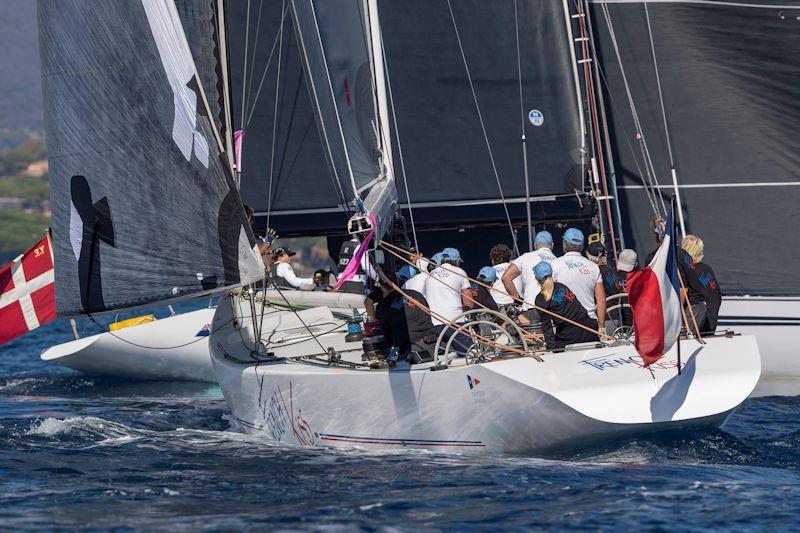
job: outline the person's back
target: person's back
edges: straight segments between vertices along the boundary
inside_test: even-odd
[[[412,345],[417,345],[427,337],[431,335],[436,335],[436,331],[431,317],[424,308],[429,308],[429,304],[422,293],[412,290],[403,290],[408,297],[404,301],[404,307],[409,339]]]
[[[394,289],[388,292],[383,290],[383,296],[377,304],[375,310],[376,318],[380,323],[383,336],[390,345],[399,349],[399,355],[404,358],[411,348],[411,344],[405,312],[405,305],[404,296]]]
[[[498,305],[509,305],[514,303],[514,299],[509,295],[502,281],[502,277],[511,264],[510,261],[494,265],[494,267],[497,272],[497,278],[492,285],[493,290],[491,292],[492,297]],[[524,287],[521,275],[513,280],[514,285],[517,289],[518,293],[523,293]]]
[[[407,280],[403,286],[404,290],[414,291],[420,293],[424,293],[426,280],[429,276],[427,272],[420,272]]]
[[[535,276],[542,289],[535,302],[540,311],[540,318],[542,330],[548,349],[559,349],[571,344],[594,341],[598,340],[597,332],[597,321],[589,317],[587,312],[574,293],[565,285],[554,281],[552,266],[546,262],[541,262],[535,269]]]
[[[578,252],[568,252],[551,263],[553,270],[553,277],[555,281],[569,287],[586,310],[589,316],[593,319],[597,318],[596,310],[597,306],[595,295],[595,284],[602,281],[599,267],[584,257]]]
[[[454,322],[463,312],[461,292],[470,288],[470,284],[465,271],[457,266],[446,262],[433,270],[425,281],[424,294],[433,313],[433,325],[440,325],[445,323],[437,317],[440,316],[449,322]]]
[[[533,274],[533,269],[541,262],[551,262],[557,258],[552,252],[553,239],[551,234],[546,231],[542,231],[536,234],[534,242],[534,250],[523,254],[511,262],[519,271],[523,286],[522,298],[524,301],[522,308],[523,312],[531,309],[540,290],[540,287]]]
[[[687,296],[698,325],[703,332],[712,332],[716,329],[719,309],[721,304],[721,291],[714,272],[710,266],[703,262],[704,256],[704,245],[702,239],[693,235],[686,235],[683,240],[681,252],[683,253],[679,260],[682,264],[682,272],[687,291]]]

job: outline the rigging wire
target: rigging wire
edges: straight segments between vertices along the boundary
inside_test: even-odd
[[[467,60],[452,7],[451,0],[447,0],[448,7],[455,34],[475,105],[477,113],[493,170],[497,183],[508,225],[514,246],[515,253],[519,256],[519,248],[517,242],[516,235],[511,221],[509,212],[502,186],[496,166],[484,121],[482,116],[473,81],[470,72]]]
[[[263,0],[260,0],[259,5],[254,43],[253,44],[253,55],[250,66],[250,73],[248,78],[247,91],[247,98],[248,102],[252,93],[252,83],[256,59],[256,54],[258,50],[258,43],[260,35],[260,31],[262,16]],[[244,67],[246,70],[247,66],[245,63]],[[248,103],[249,108],[249,102]]]
[[[669,159],[672,178],[677,204],[678,217],[682,234],[686,235],[680,191],[678,186],[677,177],[666,114],[661,81],[657,58],[655,49],[654,40],[647,0],[643,2],[645,12],[655,75],[657,86],[660,105],[663,121],[664,131]]]
[[[281,70],[282,62],[283,37],[284,23],[282,17],[279,33],[278,61],[277,66],[275,97],[272,138],[271,146],[270,169],[268,187],[268,200],[267,205],[266,228],[269,229],[271,216],[273,187],[275,157],[277,138],[278,116],[278,110],[280,99]],[[282,0],[282,12],[285,12],[285,8],[286,0]]]
[[[668,212],[663,198],[658,189],[658,183],[655,174],[655,170],[649,150],[639,118],[637,109],[633,99],[632,93],[623,64],[619,47],[609,9],[606,1],[601,1],[601,7],[604,14],[615,53],[620,69],[629,105],[640,146],[643,156],[645,162],[645,166],[650,184],[654,191],[654,195],[660,200],[662,210],[659,214]]]
[[[243,74],[244,77],[242,87],[241,114],[241,119],[240,124],[244,130],[245,118],[245,113],[247,106],[246,104],[247,70],[249,43],[250,11],[251,7],[251,0],[247,0],[246,16],[245,35],[244,65]]]
[[[289,6],[287,5],[283,11],[281,17],[280,26],[280,30],[273,41],[267,61],[262,73],[258,88],[252,102],[249,106],[246,123],[242,129],[246,129],[249,125],[251,121],[265,81],[275,50],[277,46],[280,32],[283,28],[285,19]]]
[[[525,183],[526,199],[526,208],[528,243],[528,249],[533,250],[533,231],[531,212],[531,208],[529,174],[527,155],[527,141],[525,131],[525,119],[523,89],[521,58],[519,31],[519,24],[517,0],[514,0],[515,33],[516,41],[516,49],[518,73],[518,80],[521,128],[520,133],[523,161],[523,175]]]
[[[324,126],[324,120],[318,95],[312,79],[309,72],[307,85],[310,96],[315,106],[318,116],[318,128],[326,149],[328,157],[326,159],[330,166],[332,173],[340,191],[342,199],[346,199],[341,178],[338,173],[333,157],[331,144],[326,130]],[[302,32],[299,28],[298,23],[296,33],[297,39],[303,55],[305,65],[308,66],[309,62],[308,54]],[[349,212],[352,212],[348,201],[343,201],[342,207]],[[297,16],[296,10],[293,7],[293,13]]]
[[[406,171],[404,163],[403,153],[397,120],[397,114],[395,108],[385,48],[382,46],[381,48],[383,56],[384,68],[388,92],[389,104],[391,111],[394,131],[400,165],[408,207],[415,247],[419,252],[419,246],[418,242],[412,203],[410,195]]]

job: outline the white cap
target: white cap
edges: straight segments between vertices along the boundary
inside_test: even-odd
[[[637,254],[634,250],[630,249],[624,249],[619,255],[617,262],[617,269],[624,272],[629,272],[633,271],[636,265],[638,258]]]

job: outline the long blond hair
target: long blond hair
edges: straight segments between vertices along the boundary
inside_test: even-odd
[[[699,263],[703,261],[704,257],[704,243],[701,238],[691,234],[687,234],[683,239],[681,245],[682,249],[687,252],[695,263]]]
[[[554,281],[551,275],[542,280],[540,283],[541,288],[541,292],[544,296],[547,301],[551,299],[554,289]]]

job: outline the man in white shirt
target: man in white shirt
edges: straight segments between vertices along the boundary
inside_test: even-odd
[[[605,324],[606,306],[606,297],[599,266],[582,255],[584,244],[584,237],[582,232],[575,228],[568,228],[563,237],[563,245],[564,255],[551,262],[554,281],[564,284],[572,291],[586,310],[590,318],[597,320],[599,324]]]
[[[458,318],[463,312],[472,308],[470,284],[465,271],[458,266],[461,261],[460,252],[454,248],[445,248],[442,252],[442,259],[440,265],[432,271],[426,280],[423,293],[433,314],[432,319],[435,327],[439,332],[448,327],[442,319],[452,323],[464,321]],[[463,354],[471,342],[467,336],[460,334],[454,344],[456,351]]]
[[[490,257],[492,265],[496,272],[497,278],[492,285],[493,290],[490,293],[495,302],[499,305],[509,305],[515,302],[508,294],[502,280],[503,275],[511,265],[511,261],[512,253],[510,248],[504,244],[497,244],[490,250]],[[512,280],[518,293],[523,292],[523,284],[521,276]]]
[[[520,317],[520,321],[525,324],[538,321],[538,315],[533,308],[536,297],[542,289],[534,276],[533,269],[538,263],[544,261],[549,263],[556,259],[552,252],[553,236],[547,231],[541,231],[536,234],[534,241],[534,250],[521,255],[513,261],[502,277],[503,284],[508,294],[513,298],[520,298],[520,294],[514,283],[518,277],[522,279],[523,290],[522,297],[524,301],[522,307],[523,313]]]
[[[273,265],[270,269],[270,276],[273,283],[280,288],[311,289],[314,285],[313,278],[301,278],[295,275],[294,271],[290,263],[292,257],[297,253],[287,248],[282,247],[275,250],[272,255]]]
[[[407,265],[398,270],[398,277],[402,283],[402,288],[405,290],[412,290],[424,295],[424,290],[426,279],[428,276],[428,272],[419,272],[414,268],[408,265]]]

